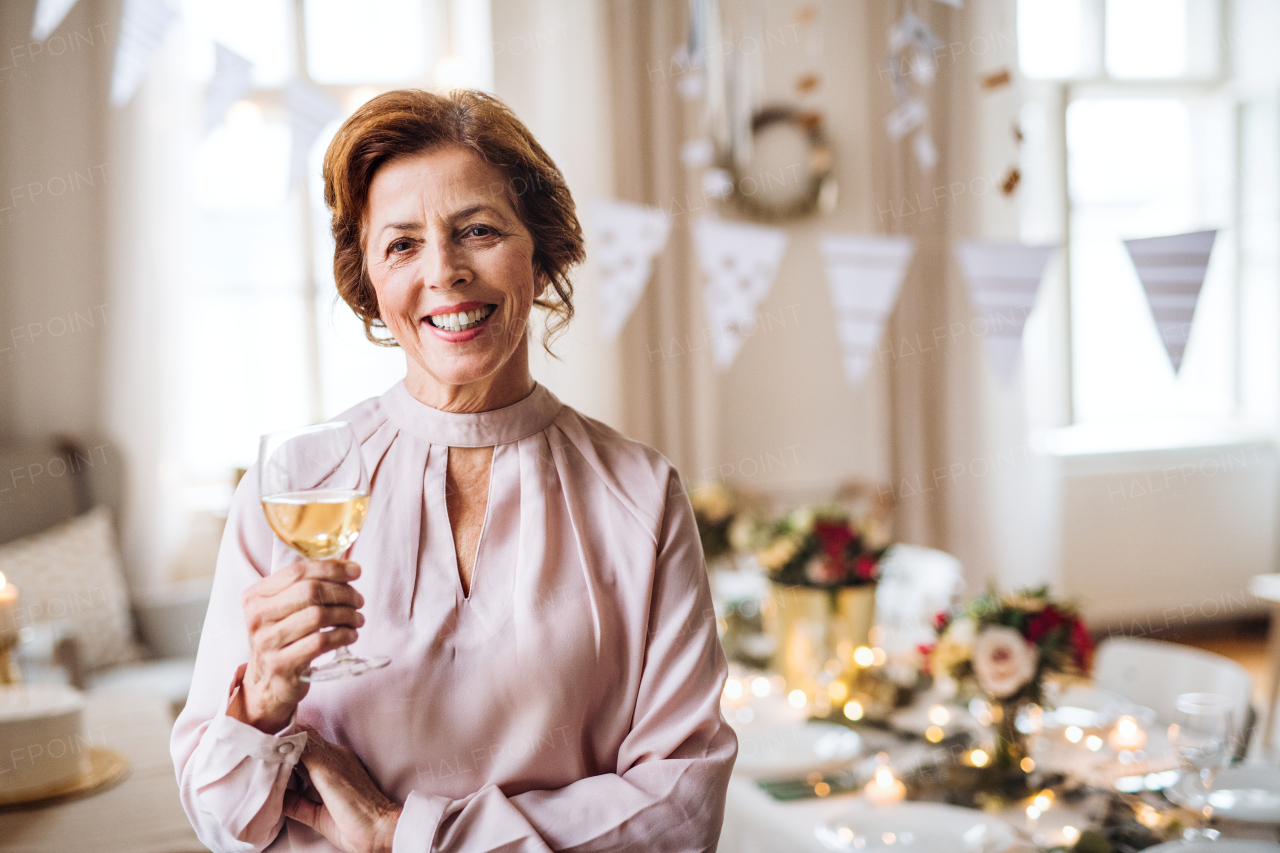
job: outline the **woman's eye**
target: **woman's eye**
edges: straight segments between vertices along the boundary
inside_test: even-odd
[[[409,250],[413,244],[408,240],[397,240],[389,246],[389,251],[392,253],[401,253]]]
[[[493,228],[485,225],[474,225],[466,229],[465,236],[476,237],[485,237],[492,236],[497,233]]]

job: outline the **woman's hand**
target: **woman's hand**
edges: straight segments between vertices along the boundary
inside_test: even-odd
[[[310,826],[346,853],[364,853],[390,851],[401,807],[381,792],[358,757],[347,747],[327,742],[310,726],[302,725],[309,737],[302,759],[312,784],[323,800],[319,804],[292,790],[286,791],[283,809],[284,815]]]
[[[361,595],[347,583],[360,576],[360,566],[350,561],[300,561],[270,574],[246,589],[242,601],[250,642],[250,656],[241,688],[228,708],[228,714],[269,734],[284,728],[310,686],[299,679],[317,656],[357,640],[357,628],[364,624],[364,617],[356,611],[364,603]]]

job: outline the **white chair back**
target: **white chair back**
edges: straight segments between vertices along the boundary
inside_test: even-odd
[[[905,544],[895,544],[883,559],[881,579],[876,592],[876,623],[882,633],[879,643],[888,652],[910,651],[920,644],[932,642],[934,637],[933,619],[937,612],[950,606],[963,585],[962,566],[954,556],[935,549]]]
[[[1234,726],[1239,730],[1248,724],[1251,692],[1251,678],[1243,666],[1223,656],[1203,650],[1172,643],[1140,638],[1114,637],[1101,642],[1096,655],[1093,670],[1094,686],[1118,694],[1139,705],[1152,708],[1161,722],[1171,722],[1176,698],[1183,693],[1210,693],[1225,696],[1232,702]]]

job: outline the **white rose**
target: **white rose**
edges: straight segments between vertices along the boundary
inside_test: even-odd
[[[1016,693],[1034,677],[1038,661],[1038,649],[1027,643],[1018,630],[1003,626],[992,626],[983,630],[975,639],[973,653],[973,667],[979,686],[994,699],[1004,699]]]

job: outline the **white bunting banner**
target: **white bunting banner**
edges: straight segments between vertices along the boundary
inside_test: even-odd
[[[722,371],[730,367],[747,336],[754,333],[758,325],[757,309],[771,287],[787,246],[787,233],[780,229],[761,225],[712,219],[700,219],[693,229],[699,268],[706,278],[704,301],[709,320],[714,364]]]
[[[819,246],[824,259],[842,352],[845,377],[849,385],[858,385],[864,380],[882,336],[887,319],[892,312],[914,250],[913,238],[898,236],[829,235],[822,236]]]
[[[971,300],[977,314],[972,332],[984,338],[986,350],[1000,378],[1007,384],[1012,380],[1021,348],[1022,333],[1028,316],[1034,305],[1040,282],[1049,259],[1056,247],[961,241],[957,244],[956,253],[969,286]]]
[[[37,0],[31,37],[33,41],[43,42],[55,31],[76,4],[77,0]]]
[[[627,321],[652,276],[654,256],[664,248],[670,231],[670,217],[660,209],[637,204],[611,200],[597,200],[589,209],[593,235],[592,256],[600,272],[599,289],[602,307],[602,326],[607,339],[615,339]]]
[[[1124,241],[1146,294],[1161,337],[1176,373],[1180,368],[1198,300],[1216,236],[1216,229],[1189,233]]]
[[[206,133],[221,123],[231,105],[245,97],[252,89],[253,63],[220,44],[215,43],[215,70],[206,92]]]
[[[113,105],[119,107],[129,103],[143,79],[170,26],[178,14],[162,0],[124,0],[123,10],[114,62],[110,99]]]
[[[343,113],[340,105],[324,93],[309,85],[295,81],[285,86],[284,99],[292,137],[290,175],[290,186],[305,176],[311,150],[324,128]]]

